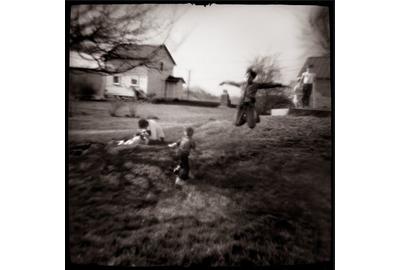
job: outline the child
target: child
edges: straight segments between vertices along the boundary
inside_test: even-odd
[[[316,74],[312,72],[313,65],[308,65],[305,72],[303,73],[302,74],[301,78],[301,82],[303,85],[303,92],[302,103],[303,107],[308,107],[313,88],[314,80],[315,80]]]
[[[188,178],[189,176],[189,157],[191,150],[191,149],[195,149],[195,143],[192,138],[194,132],[193,128],[189,127],[188,127],[184,129],[184,136],[178,141],[174,143],[167,145],[172,148],[173,147],[178,146],[178,156],[180,160],[180,162],[178,166],[174,169],[174,173],[178,175],[176,179],[175,184],[179,185],[183,185]]]
[[[126,140],[127,141],[122,140],[118,142],[118,145],[131,145],[146,144],[146,145],[149,143],[151,134],[151,131],[147,129],[149,124],[146,119],[140,119],[138,123],[139,128],[135,135],[132,139]]]
[[[293,94],[294,94],[293,98],[293,102],[296,108],[302,107],[301,106],[302,92],[301,79],[299,76],[297,79],[297,82],[294,88],[293,89]]]
[[[164,141],[165,135],[163,130],[159,123],[158,123],[153,119],[149,119],[147,120],[143,119],[147,124],[146,129],[149,130],[150,130],[150,140],[153,142],[157,142],[164,143]]]
[[[125,141],[123,140],[119,141],[117,145],[134,145],[143,144],[147,145],[149,143],[149,139],[150,133],[148,130],[141,130],[137,132],[133,138]]]
[[[256,99],[255,97],[258,90],[279,87],[283,86],[282,84],[272,83],[260,83],[254,82],[255,77],[256,79],[257,73],[253,69],[249,68],[246,73],[247,78],[246,82],[239,83],[230,81],[225,81],[219,84],[221,85],[226,84],[242,88],[242,95],[240,103],[238,107],[235,123],[236,126],[241,126],[247,121],[248,126],[252,129],[256,126],[256,122],[260,121],[255,109],[255,105]]]

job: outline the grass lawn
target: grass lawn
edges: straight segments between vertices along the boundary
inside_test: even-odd
[[[165,130],[168,142],[181,137],[182,126],[190,124],[196,128],[194,136],[201,154],[191,156],[192,179],[183,187],[175,187],[172,169],[176,163],[174,151],[163,145],[151,145],[117,151],[106,146],[107,141],[131,135],[136,128],[138,118],[109,117],[107,102],[79,102],[73,105],[73,116],[69,118],[69,137],[71,150],[69,158],[69,207],[70,249],[71,259],[73,263],[134,266],[173,265],[198,265],[213,266],[289,264],[325,262],[331,260],[331,118],[301,117],[279,117],[263,116],[255,129],[232,126],[235,109],[194,107],[171,105],[140,104],[136,112],[142,116],[156,116]],[[91,142],[90,147],[79,154],[73,154],[71,149],[85,142]]]
[[[140,117],[157,117],[159,122],[163,127],[166,132],[166,140],[175,140],[177,136],[181,136],[183,126],[187,125],[198,126],[213,120],[232,120],[234,116],[235,110],[231,108],[216,108],[189,106],[173,105],[141,103],[137,105],[137,118],[123,117],[129,113],[127,106],[121,108],[117,113],[120,117],[110,117],[109,112],[110,104],[107,102],[89,102],[74,102],[72,106],[72,117],[69,117],[69,141],[74,142],[92,141],[101,142],[106,142],[112,139],[118,139],[131,136],[137,130],[137,123]]]

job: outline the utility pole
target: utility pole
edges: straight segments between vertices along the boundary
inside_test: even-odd
[[[188,77],[187,92],[187,100],[189,100],[189,96],[190,84],[191,74],[191,70],[188,70]]]

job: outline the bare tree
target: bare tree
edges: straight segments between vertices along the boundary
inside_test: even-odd
[[[263,82],[270,82],[279,80],[281,77],[281,69],[278,64],[277,61],[277,55],[272,55],[268,56],[258,56],[253,59],[250,64],[250,67],[254,69],[257,73],[257,80]]]
[[[330,35],[329,12],[329,8],[319,6],[312,9],[310,14],[308,18],[306,26],[303,31],[303,37],[306,41],[310,43],[312,50],[316,51],[323,55],[329,54],[330,50]]]
[[[77,52],[82,58],[90,61],[96,63],[96,70],[110,74],[115,73],[120,73],[138,66],[146,65],[151,66],[154,56],[158,54],[159,47],[154,47],[153,50],[147,51],[147,55],[143,56],[125,54],[121,57],[121,49],[128,45],[133,46],[138,46],[157,37],[163,36],[165,41],[171,31],[173,24],[177,18],[174,11],[169,18],[160,17],[160,13],[157,13],[158,9],[158,5],[147,4],[145,5],[75,5],[71,7],[70,27],[69,44],[70,50]],[[123,64],[116,66],[107,65],[107,59],[119,58],[123,60]]]
[[[291,91],[288,87],[284,86],[282,87],[269,89],[269,91],[261,91],[257,92],[256,109],[259,114],[268,114],[272,108],[292,107],[291,96]],[[256,79],[257,81],[267,83],[279,81],[281,78],[281,68],[278,63],[278,54],[272,54],[274,55],[261,56],[255,57],[251,62],[249,67],[256,71],[257,75]]]

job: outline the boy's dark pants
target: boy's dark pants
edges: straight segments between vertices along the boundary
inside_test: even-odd
[[[314,85],[306,83],[303,86],[303,93],[302,102],[303,106],[309,106],[309,102],[312,90],[312,86]]]
[[[179,154],[180,164],[179,163],[180,168],[178,174],[178,175],[181,179],[185,180],[189,178],[189,155],[185,153],[181,153]]]
[[[249,128],[253,128],[256,126],[256,122],[260,122],[258,114],[257,116],[255,110],[255,104],[253,103],[246,103],[239,105],[239,107],[236,116],[235,124],[236,126],[240,126],[247,122]]]

